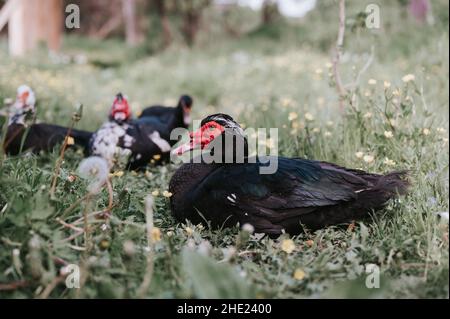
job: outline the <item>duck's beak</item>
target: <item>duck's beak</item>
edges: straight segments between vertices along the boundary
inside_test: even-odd
[[[191,133],[190,134],[190,141],[176,148],[172,152],[172,154],[177,155],[181,155],[188,151],[190,151],[198,148],[203,149],[207,146],[216,138],[221,135],[225,130],[225,128],[216,122],[212,121],[205,124],[197,130]]]
[[[198,148],[203,148],[202,141],[202,137],[203,133],[202,132],[202,128],[201,128],[196,131],[190,133],[190,141],[186,143],[181,145],[173,150],[171,154],[176,155],[180,156],[185,153]]]

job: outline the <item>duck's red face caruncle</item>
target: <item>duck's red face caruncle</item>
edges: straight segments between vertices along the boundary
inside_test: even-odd
[[[198,148],[203,149],[207,147],[214,139],[222,135],[225,130],[223,126],[214,121],[210,121],[202,126],[197,130],[191,133],[190,134],[190,141],[180,146],[173,150],[173,153],[177,155],[181,155],[184,153]]]
[[[123,122],[123,121],[127,121],[131,116],[131,111],[127,99],[120,95],[117,95],[115,99],[112,106],[110,114],[110,118],[116,121]]]

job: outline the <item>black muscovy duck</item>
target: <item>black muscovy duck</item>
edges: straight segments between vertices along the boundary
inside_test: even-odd
[[[179,100],[177,107],[169,107],[157,105],[148,107],[142,111],[138,118],[150,118],[148,117],[157,118],[161,122],[169,125],[170,124],[175,127],[179,127],[188,128],[190,124],[191,120],[191,112],[193,104],[193,99],[188,95],[182,95]]]
[[[23,85],[18,88],[16,101],[10,107],[8,125],[3,147],[6,153],[12,155],[16,155],[23,151],[30,151],[34,153],[38,153],[42,151],[50,151],[56,146],[63,143],[70,128],[68,128],[57,125],[42,123],[32,123],[36,110],[35,105],[36,101],[34,92],[30,87]],[[71,129],[69,135],[72,139],[68,146],[77,145],[86,149],[92,133],[80,130]]]
[[[171,146],[169,142],[170,138],[170,131],[168,125],[164,124],[158,120],[152,118],[132,119],[130,106],[126,97],[119,93],[117,94],[110,111],[109,117],[109,121],[103,124],[100,129],[95,132],[90,141],[89,154],[104,157],[108,162],[111,169],[113,166],[122,167],[133,170],[145,167],[153,160],[158,161],[167,154],[170,154]]]
[[[386,175],[371,174],[361,170],[348,169],[331,163],[297,158],[271,157],[263,158],[247,157],[248,149],[247,140],[242,129],[230,116],[223,114],[217,114],[206,117],[201,123],[200,129],[190,135],[190,142],[176,148],[173,152],[179,155],[197,148],[208,150],[207,157],[195,157],[178,169],[170,181],[169,191],[173,194],[171,198],[171,210],[176,219],[181,222],[188,220],[194,223],[205,223],[206,219],[213,227],[232,226],[238,223],[242,225],[248,223],[254,226],[256,232],[272,235],[278,235],[285,231],[291,234],[300,233],[304,227],[314,230],[328,226],[345,223],[368,216],[370,212],[381,209],[390,199],[406,192],[408,185],[405,172],[393,172]],[[278,169],[272,174],[261,174],[261,167],[267,167],[268,159],[277,160]],[[237,145],[244,145],[244,151],[239,153],[235,151]],[[233,143],[225,145],[227,135],[232,137]],[[211,163],[211,155],[217,161]],[[216,157],[218,151],[222,153]]]

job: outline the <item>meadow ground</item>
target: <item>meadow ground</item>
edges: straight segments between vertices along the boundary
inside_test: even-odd
[[[434,26],[419,25],[405,16],[393,2],[383,5],[383,27],[380,31],[348,27],[341,69],[345,83],[353,83],[373,52],[373,61],[350,91],[354,97],[346,100],[344,112],[339,111],[337,94],[330,76],[330,50],[336,37],[337,13],[331,9],[313,12],[301,24],[257,30],[239,39],[216,41],[204,38],[193,50],[176,45],[161,53],[146,57],[138,50],[130,50],[115,40],[99,43],[73,37],[65,39],[64,56],[49,57],[42,52],[17,61],[7,57],[5,43],[0,44],[0,98],[13,97],[16,86],[26,83],[35,89],[39,101],[38,120],[67,126],[77,101],[84,103],[84,114],[77,127],[94,131],[104,120],[115,93],[121,91],[129,96],[135,114],[147,104],[161,102],[175,104],[179,94],[188,93],[195,97],[194,118],[199,119],[213,112],[229,113],[247,127],[279,127],[279,153],[284,156],[297,156],[334,162],[344,166],[382,173],[398,169],[410,169],[412,186],[409,196],[400,199],[372,218],[349,227],[334,227],[292,237],[284,235],[277,239],[250,236],[238,228],[210,230],[197,225],[176,223],[171,216],[167,194],[168,182],[177,165],[150,166],[146,172],[113,172],[114,205],[108,227],[101,227],[101,221],[91,219],[90,253],[83,252],[84,236],[66,240],[78,231],[63,227],[57,218],[71,223],[81,217],[86,203],[82,202],[71,211],[66,210],[86,194],[86,182],[75,176],[83,154],[70,150],[66,153],[54,201],[49,201],[48,192],[58,151],[40,156],[6,157],[0,166],[0,298],[45,297],[136,297],[147,270],[147,260],[144,198],[152,192],[155,199],[154,225],[161,231],[154,233],[153,276],[146,297],[167,298],[211,297],[322,298],[329,297],[448,298],[449,262],[448,224],[436,213],[448,211],[448,139],[449,75],[448,3],[436,1]],[[67,289],[57,281],[63,262],[79,264],[88,275],[81,290]],[[378,264],[381,272],[380,289],[366,289],[367,264]],[[105,190],[90,201],[89,212],[104,209],[108,204],[108,194]],[[357,8],[350,7],[349,16],[356,13]]]

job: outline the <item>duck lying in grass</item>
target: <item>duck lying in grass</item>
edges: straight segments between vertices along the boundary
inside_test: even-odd
[[[348,169],[331,163],[295,158],[274,157],[279,168],[272,174],[262,174],[260,169],[266,165],[262,158],[248,158],[248,143],[240,126],[230,116],[223,114],[216,114],[207,117],[202,121],[200,129],[190,135],[190,141],[174,150],[175,154],[180,155],[198,148],[209,151],[213,157],[215,152],[220,151],[219,162],[207,163],[204,159],[195,158],[180,167],[173,176],[170,182],[169,190],[173,195],[171,199],[172,213],[179,222],[189,220],[194,223],[208,223],[213,227],[232,226],[238,224],[251,224],[256,232],[279,236],[284,231],[291,234],[300,233],[304,227],[312,230],[348,222],[366,217],[372,212],[382,209],[389,200],[407,192],[408,184],[405,172],[393,172],[385,175],[373,174],[360,170]],[[239,140],[244,146],[243,158],[239,164],[236,148]],[[236,143],[226,146],[227,135],[231,135]],[[233,163],[226,163],[226,157],[232,152]]]
[[[36,111],[35,105],[36,101],[35,95],[32,89],[25,85],[18,87],[16,100],[11,106],[9,112],[9,118],[8,125],[3,147],[6,153],[12,155],[16,155],[23,151],[30,151],[34,153],[38,153],[42,151],[50,151],[56,146],[63,143],[68,133],[71,140],[69,145],[78,145],[86,149],[92,133],[84,131],[73,129],[68,132],[69,128],[51,124],[39,123],[33,123],[34,118]]]
[[[171,125],[161,122],[155,118],[147,117],[139,119],[132,119],[130,107],[127,98],[120,93],[117,94],[110,111],[109,120],[100,127],[93,135],[90,141],[89,151],[89,155],[95,155],[100,156],[107,160],[110,168],[117,166],[121,167],[124,166],[129,169],[134,170],[142,168],[146,166],[152,161],[161,160],[163,156],[170,154],[171,147],[170,140]]]

